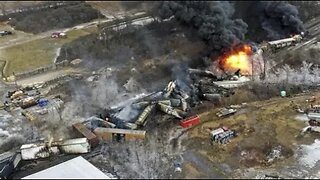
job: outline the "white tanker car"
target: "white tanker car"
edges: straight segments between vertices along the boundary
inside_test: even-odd
[[[302,32],[300,33],[302,34],[295,35],[289,38],[283,39],[272,41],[267,42],[263,44],[262,44],[260,48],[264,51],[269,50],[274,51],[281,48],[291,46],[296,44],[297,43],[301,42],[306,33]]]

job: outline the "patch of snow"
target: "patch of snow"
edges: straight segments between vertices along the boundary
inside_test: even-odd
[[[295,119],[299,121],[305,121],[303,122],[309,121],[309,119],[307,115],[305,114],[300,114],[296,116],[295,115]]]
[[[311,168],[313,168],[320,159],[320,140],[316,139],[314,143],[310,145],[301,145],[303,155],[302,156],[299,160],[300,163],[305,166]]]
[[[60,54],[61,48],[58,48],[56,52],[55,58],[54,59],[54,63],[56,63],[57,59]]]

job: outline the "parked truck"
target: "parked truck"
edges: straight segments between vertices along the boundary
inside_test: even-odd
[[[235,130],[231,130],[226,127],[223,127],[216,129],[210,132],[210,136],[212,143],[226,144],[226,143],[230,141],[230,139],[238,136],[238,134]]]

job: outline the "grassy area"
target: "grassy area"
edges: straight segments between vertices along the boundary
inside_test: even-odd
[[[48,37],[41,39],[36,40],[14,46],[4,49],[0,50],[0,60],[7,60],[7,65],[4,71],[4,76],[10,76],[13,72],[18,73],[31,70],[43,66],[48,65],[52,63],[56,55],[58,49],[65,43],[67,43],[81,36],[86,35],[90,33],[95,31],[95,27],[91,27],[93,28],[88,28],[84,30],[72,30],[67,33],[68,38],[64,39],[55,39]]]
[[[20,31],[13,30],[11,26],[7,24],[5,23],[7,22],[0,22],[0,31],[10,31],[14,33],[12,35],[8,35],[6,36],[0,37],[0,44],[3,44],[9,41],[14,39],[18,39],[30,36],[31,38],[32,34],[27,33]]]
[[[104,2],[98,1],[87,1],[87,3],[91,5],[93,7],[99,10],[104,10],[114,12],[118,12],[122,10],[123,8],[121,4],[121,2],[117,1],[111,1],[107,2],[109,1]]]

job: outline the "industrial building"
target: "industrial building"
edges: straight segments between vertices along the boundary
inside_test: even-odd
[[[75,158],[57,165],[31,175],[27,176],[21,179],[51,179],[55,178],[64,179],[70,178],[75,179],[112,179],[112,177],[110,177],[105,174],[89,162],[82,157],[80,156]]]

